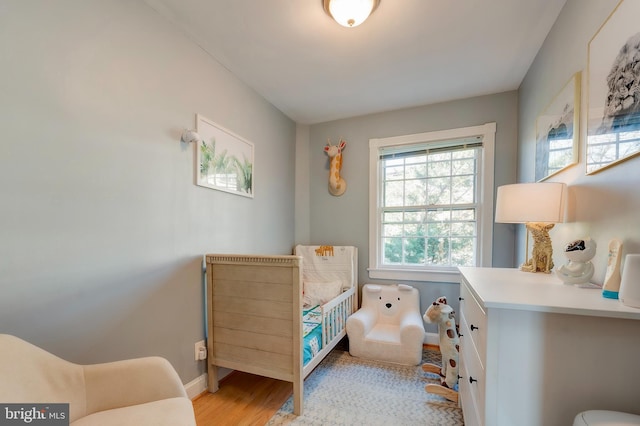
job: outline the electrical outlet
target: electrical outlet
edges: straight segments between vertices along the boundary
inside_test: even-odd
[[[207,356],[207,352],[206,345],[204,340],[201,341],[197,342],[196,341],[194,351],[195,349],[195,359],[196,361],[205,360]]]

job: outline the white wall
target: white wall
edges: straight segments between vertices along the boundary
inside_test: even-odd
[[[15,334],[74,362],[91,363],[145,355],[167,356],[186,383],[204,372],[204,362],[194,362],[194,343],[204,338],[202,255],[208,252],[289,253],[293,245],[295,124],[227,71],[144,2],[88,0],[3,0],[0,4],[0,190],[0,332]],[[255,143],[255,200],[194,186],[194,148],[179,142],[182,129],[194,126],[197,112]]]
[[[568,0],[526,76],[519,90],[518,182],[532,182],[534,178],[535,148],[535,120],[575,72],[582,71],[579,163],[551,178],[550,181],[566,182],[569,187],[570,205],[569,222],[557,225],[550,233],[553,243],[555,266],[567,263],[563,251],[565,244],[578,238],[592,237],[598,245],[597,254],[593,261],[596,269],[593,281],[602,284],[605,274],[609,240],[620,237],[624,243],[623,253],[640,253],[640,222],[638,214],[640,210],[640,156],[595,174],[586,175],[585,154],[587,97],[587,57],[588,43],[618,3],[618,0]],[[524,261],[524,230],[519,231],[518,253],[519,262]]]
[[[477,125],[495,121],[497,125],[495,150],[496,154],[495,185],[514,183],[516,174],[517,93],[513,91],[485,96],[334,121],[310,126],[308,165],[310,204],[310,243],[319,244],[354,245],[359,248],[359,283],[382,282],[370,279],[367,271],[369,256],[368,218],[369,176],[369,138],[380,138]],[[328,137],[334,145],[342,137],[348,143],[343,153],[343,166],[341,174],[347,182],[347,191],[340,198],[330,195],[327,188],[329,169],[328,157],[323,150]],[[495,224],[494,229],[493,266],[512,266],[514,247],[514,226]],[[422,309],[442,295],[446,296],[456,310],[460,287],[456,284],[409,282],[420,290]]]

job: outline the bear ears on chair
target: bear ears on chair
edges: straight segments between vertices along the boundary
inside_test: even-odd
[[[382,285],[368,284],[364,286],[365,290],[372,293],[376,293],[381,292],[383,287]],[[413,287],[408,285],[402,284],[397,284],[397,286],[398,290],[403,291],[409,291],[413,290]]]

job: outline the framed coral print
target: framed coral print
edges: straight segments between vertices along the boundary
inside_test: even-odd
[[[588,100],[587,123],[586,166],[588,174],[597,172],[640,154],[640,26],[637,21],[640,14],[640,2],[636,0],[622,0],[588,44]]]
[[[253,198],[254,145],[250,142],[198,114],[196,119],[197,123],[197,131],[202,139],[196,146],[196,184],[205,187],[247,197]]]
[[[579,117],[581,72],[576,72],[536,120],[536,149],[535,180],[540,181],[544,180],[566,168],[577,163],[578,159],[579,127]]]

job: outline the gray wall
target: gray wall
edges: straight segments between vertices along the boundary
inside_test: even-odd
[[[308,168],[309,162],[309,126],[298,124],[296,128],[295,174],[295,227],[294,236],[297,244],[311,244],[310,239],[310,213],[309,172]]]
[[[586,175],[585,153],[588,86],[587,59],[588,43],[618,3],[618,0],[568,0],[527,74],[519,90],[518,182],[530,182],[534,181],[535,147],[535,120],[575,72],[582,71],[579,163],[551,178],[550,181],[566,182],[569,187],[569,222],[557,225],[550,233],[553,243],[555,265],[567,263],[562,251],[566,243],[578,238],[592,237],[598,245],[597,253],[593,261],[596,268],[593,281],[602,284],[605,274],[609,240],[619,237],[624,242],[623,254],[640,252],[640,224],[638,213],[640,209],[640,156],[595,174]],[[519,230],[517,246],[519,263],[524,259],[524,230]]]
[[[123,0],[45,1],[3,0],[0,6],[0,192],[0,332],[15,334],[73,362],[92,363],[146,355],[167,356],[185,383],[204,373],[204,362],[194,362],[194,343],[204,338],[202,255],[208,252],[290,253],[293,244],[295,124],[216,62],[145,3]],[[197,112],[255,143],[255,200],[194,186],[194,148],[179,142],[182,129],[194,126]]]
[[[484,124],[490,122],[497,122],[495,185],[514,183],[516,174],[517,93],[513,91],[498,94],[341,120],[318,124],[310,126],[308,162],[310,205],[310,243],[317,244],[356,245],[359,249],[359,283],[384,282],[370,279],[367,272],[369,255],[368,221],[369,175],[369,139],[410,134]],[[342,175],[347,183],[347,192],[341,197],[331,196],[327,190],[329,167],[328,157],[322,150],[329,137],[334,145],[342,137],[348,142],[343,154],[343,164]],[[497,224],[494,227],[493,266],[513,266],[514,226]],[[455,284],[410,282],[421,291],[421,302],[423,310],[439,296],[446,295],[456,310],[459,286]]]

